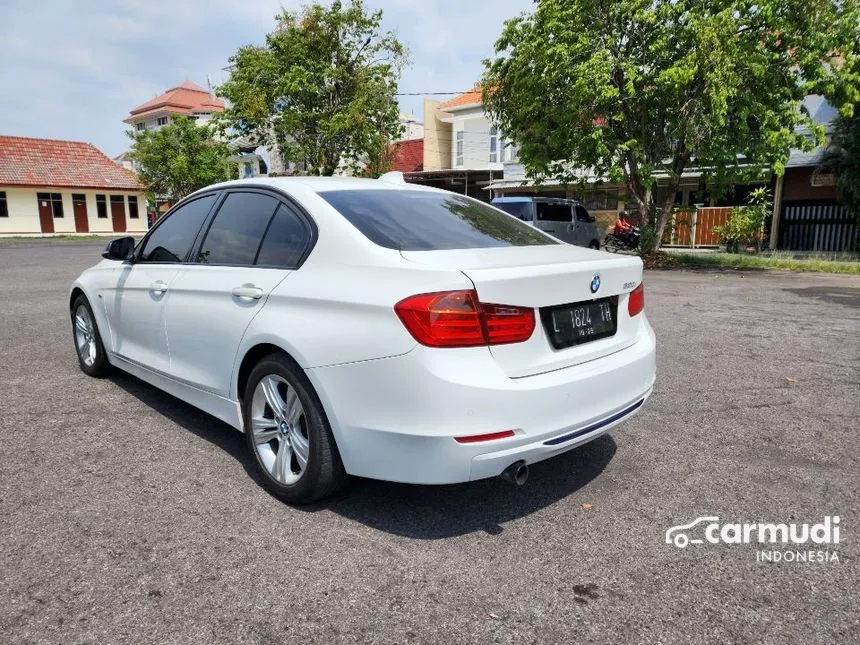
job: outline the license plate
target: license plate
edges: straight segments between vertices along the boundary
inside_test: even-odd
[[[544,326],[552,344],[556,349],[560,349],[596,340],[614,335],[617,329],[617,298],[611,297],[591,301],[575,303],[541,309],[541,315]]]

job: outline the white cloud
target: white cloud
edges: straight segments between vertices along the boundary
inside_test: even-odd
[[[112,157],[128,147],[123,120],[130,109],[188,77],[203,85],[209,73],[217,83],[223,80],[228,57],[241,45],[262,41],[281,7],[296,8],[303,2],[278,0],[124,0],[45,4],[22,0],[4,0],[0,28],[0,134],[89,140]],[[394,30],[410,50],[412,66],[402,74],[400,92],[443,92],[469,90],[481,76],[481,60],[492,54],[492,45],[500,31],[504,20],[532,7],[530,0],[465,1],[461,0],[368,0],[368,7],[383,9],[385,28]],[[402,97],[402,106],[421,114],[422,97]]]

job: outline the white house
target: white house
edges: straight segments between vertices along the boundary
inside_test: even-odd
[[[168,124],[172,116],[177,115],[185,116],[196,120],[202,124],[208,121],[216,114],[224,111],[224,102],[189,79],[131,110],[129,116],[124,121],[138,131],[158,128]]]
[[[0,235],[56,234],[114,232],[142,233],[147,230],[146,202],[143,190],[135,174],[121,167],[89,143],[24,137],[0,136]]]

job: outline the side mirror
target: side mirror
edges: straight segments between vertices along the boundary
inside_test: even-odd
[[[591,223],[595,223],[597,221],[595,217],[593,215],[589,215],[589,219],[587,220]]]
[[[130,259],[134,250],[135,244],[134,238],[129,236],[116,239],[110,241],[102,253],[102,257],[111,260],[124,261]]]

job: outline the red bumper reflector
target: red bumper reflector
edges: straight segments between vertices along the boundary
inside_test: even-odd
[[[503,431],[479,435],[475,435],[459,437],[455,437],[455,441],[462,444],[482,442],[511,437],[515,434],[513,430],[506,430]]]

